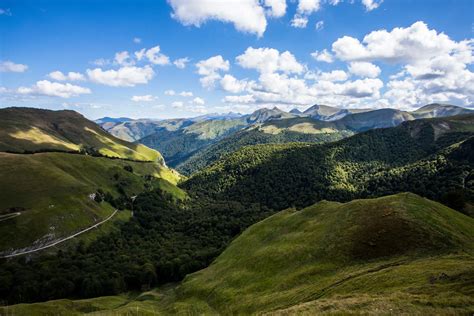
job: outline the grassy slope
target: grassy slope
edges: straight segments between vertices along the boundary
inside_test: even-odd
[[[0,252],[10,249],[18,249],[60,238],[87,227],[106,218],[113,212],[113,208],[106,203],[99,204],[89,198],[89,194],[95,193],[99,188],[117,197],[119,193],[117,185],[121,184],[128,196],[132,196],[152,187],[161,187],[181,198],[185,193],[176,187],[180,175],[164,166],[160,153],[145,146],[133,144],[115,138],[81,115],[73,111],[54,111],[26,108],[8,108],[0,110],[0,191],[2,195],[0,202],[0,215],[21,211],[21,215],[7,220],[0,221]],[[104,156],[128,159],[133,161],[93,157],[68,152],[78,152],[84,148],[97,152]],[[103,228],[79,238],[87,240],[100,233],[110,231],[114,227],[108,222]],[[131,215],[126,212],[115,217],[113,221],[125,220]],[[133,168],[133,174],[123,169],[127,164]],[[44,153],[30,154],[15,154],[40,151]],[[152,176],[148,181],[144,176]]]
[[[0,211],[5,212],[12,208],[19,208],[24,209],[21,215],[12,219],[0,222],[0,251],[12,248],[19,248],[29,246],[35,241],[50,234],[50,238],[56,238],[67,235],[86,227],[109,216],[114,210],[106,203],[99,204],[89,199],[88,194],[96,192],[99,188],[116,196],[118,195],[116,184],[120,182],[124,184],[127,195],[131,196],[145,190],[146,180],[142,177],[149,174],[157,179],[151,181],[152,185],[159,186],[182,196],[183,192],[167,181],[177,184],[177,174],[157,163],[139,162],[134,162],[63,153],[45,153],[30,155],[0,153],[0,191],[2,195],[0,202]],[[126,164],[133,167],[133,174],[122,169]]]
[[[75,111],[55,111],[26,108],[7,108],[0,110],[0,151],[21,153],[26,152],[51,151],[71,151],[76,152],[85,148],[94,150],[104,156],[127,159],[147,161],[154,161],[163,162],[160,153],[140,144],[133,144],[119,139],[106,132],[94,123],[86,119]]]
[[[308,301],[321,298],[329,299],[337,295],[355,296],[360,295],[376,296],[391,295],[409,289],[415,300],[418,294],[430,294],[445,298],[445,302],[432,300],[449,308],[449,295],[456,295],[451,302],[465,308],[474,303],[470,295],[474,289],[469,283],[474,277],[472,266],[474,262],[474,220],[442,205],[411,194],[398,195],[368,200],[357,200],[344,204],[332,202],[321,202],[299,212],[289,210],[277,214],[251,227],[229,246],[223,254],[208,268],[188,277],[179,290],[182,298],[197,297],[205,301],[214,309],[224,313],[246,313],[284,308]],[[435,285],[430,289],[430,276],[438,276],[442,271],[453,279],[441,283],[438,290]],[[432,264],[432,269],[425,269],[425,264]]]
[[[409,193],[403,193],[376,199],[356,200],[345,204],[323,201],[301,211],[287,210],[276,214],[250,227],[225,250],[210,267],[188,276],[178,288],[163,288],[134,297],[118,296],[76,301],[63,300],[34,304],[21,304],[9,308],[11,312],[41,315],[47,312],[61,314],[95,311],[102,315],[132,314],[138,310],[142,315],[165,314],[246,314],[266,312],[284,315],[298,313],[310,315],[317,313],[363,313],[386,314],[394,313],[425,314],[474,313],[474,269],[474,220],[440,204]]]

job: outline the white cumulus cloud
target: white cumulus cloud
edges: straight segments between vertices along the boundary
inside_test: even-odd
[[[378,8],[381,4],[382,4],[383,0],[362,0],[362,3],[365,7],[367,11],[371,11]]]
[[[289,51],[281,53],[277,50],[272,48],[257,48],[249,47],[243,54],[236,57],[237,63],[244,68],[255,69],[261,73],[271,73],[279,71],[286,73],[299,73],[303,72],[304,68]]]
[[[192,25],[199,27],[206,22],[210,20],[216,20],[233,24],[237,30],[244,32],[253,33],[262,36],[265,31],[267,24],[264,5],[258,0],[229,0],[225,1],[205,0],[167,0],[173,10],[172,17],[176,19],[184,25]],[[265,1],[269,8],[268,12],[273,16],[280,16],[282,11],[282,1]]]
[[[351,61],[369,61],[378,60],[393,63],[413,62],[419,60],[435,57],[442,54],[450,53],[454,54],[466,50],[468,45],[465,41],[457,42],[451,40],[446,34],[436,32],[436,30],[430,30],[424,22],[419,21],[406,28],[395,28],[391,31],[383,30],[374,31],[365,36],[361,42],[356,38],[345,36],[335,41],[332,45],[332,49],[337,57],[342,60]]]
[[[196,66],[198,70],[198,74],[201,75],[200,81],[203,87],[210,88],[214,86],[216,81],[221,79],[220,72],[225,72],[229,70],[230,66],[229,61],[225,60],[221,55],[217,55],[209,58],[206,60],[202,60],[197,63]]]
[[[285,15],[287,7],[286,0],[265,0],[264,2],[265,6],[269,8],[267,11],[267,14],[272,17],[281,17]]]
[[[183,91],[179,93],[180,96],[185,97],[192,97],[193,95],[193,93],[189,91]]]
[[[185,104],[181,101],[176,101],[172,103],[172,107],[175,108],[182,108],[184,105]]]
[[[316,79],[319,80],[335,82],[338,81],[346,81],[348,78],[349,77],[345,71],[341,70],[332,70],[334,71],[326,72],[321,72],[317,74]]]
[[[375,78],[379,76],[381,72],[381,70],[378,66],[373,64],[369,62],[351,62],[349,66],[349,72],[357,76],[371,78]]]
[[[0,62],[0,72],[15,72],[19,73],[24,72],[28,69],[28,66],[23,64],[17,64],[11,61],[2,61],[4,62]]]
[[[295,14],[295,15],[291,21],[291,26],[297,28],[306,28],[308,22],[308,18],[305,16],[299,14]]]
[[[157,99],[158,98],[152,95],[143,95],[141,96],[132,96],[131,100],[135,102],[151,102]]]
[[[18,94],[31,95],[39,95],[59,97],[64,98],[68,98],[81,95],[82,94],[90,94],[92,90],[80,86],[74,85],[68,83],[64,84],[55,82],[51,82],[47,80],[37,81],[32,87],[21,87],[17,89]]]
[[[154,77],[154,73],[153,69],[149,66],[142,67],[130,66],[120,67],[118,70],[102,70],[101,68],[89,69],[87,70],[87,74],[90,80],[96,83],[116,87],[132,87],[138,84],[146,84]]]
[[[197,97],[193,99],[192,102],[194,104],[200,105],[204,105],[205,103],[204,99],[200,98],[201,97]]]
[[[135,63],[131,58],[128,51],[124,51],[120,52],[117,52],[114,59],[117,64],[124,66],[129,66],[134,64]]]
[[[256,85],[254,81],[243,80],[239,80],[234,77],[234,76],[227,74],[220,80],[221,88],[225,91],[233,93],[239,93],[252,88],[252,87]]]
[[[160,45],[159,47],[158,45],[154,47],[149,49],[145,52],[145,55],[149,61],[153,64],[158,65],[166,65],[170,63],[169,57],[161,53],[160,52]]]
[[[302,14],[310,14],[319,10],[320,8],[320,0],[299,0],[297,8],[297,11]]]
[[[85,76],[83,74],[76,72],[70,72],[66,74],[65,74],[60,71],[54,71],[48,74],[49,79],[50,78],[57,81],[83,81],[85,80]]]
[[[310,54],[316,60],[322,62],[330,63],[334,62],[334,58],[332,54],[325,49],[321,51],[322,52],[316,51]]]
[[[185,65],[191,60],[187,57],[183,58],[180,58],[173,61],[173,64],[179,69],[183,69],[187,66]]]
[[[473,47],[474,39],[455,41],[445,34],[429,28],[426,23],[419,21],[408,27],[398,27],[391,30],[379,30],[371,32],[364,37],[362,42],[355,38],[346,36],[338,39],[332,44],[332,49],[336,57],[344,61],[359,62],[368,62],[377,61],[401,67],[395,75],[391,75],[382,101],[391,104],[402,104],[406,107],[417,106],[431,102],[453,102],[468,105],[474,103],[474,73],[467,67],[474,62]],[[350,63],[351,72],[368,77],[373,77],[380,71],[376,68],[370,67],[355,67]]]
[[[315,25],[315,29],[318,31],[323,29],[324,27],[324,21],[318,21]]]

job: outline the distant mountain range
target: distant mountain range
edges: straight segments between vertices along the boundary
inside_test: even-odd
[[[185,174],[190,174],[196,171],[199,166],[206,166],[218,159],[223,155],[243,146],[261,143],[320,142],[333,141],[360,132],[376,128],[395,127],[403,122],[422,118],[443,117],[473,113],[474,111],[458,106],[443,104],[429,104],[411,112],[387,108],[383,109],[344,109],[323,105],[313,105],[303,112],[295,108],[288,113],[276,107],[270,109],[264,108],[249,114],[243,115],[238,113],[216,114],[209,114],[193,118],[179,119],[155,120],[148,119],[128,120],[124,118],[113,119],[108,117],[95,121],[111,134],[122,139],[143,144],[162,153],[167,163],[172,167]]]

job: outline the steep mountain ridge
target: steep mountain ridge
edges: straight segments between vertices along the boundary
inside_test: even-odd
[[[283,111],[280,109],[276,107],[272,108],[273,109],[263,108],[255,111],[251,114],[244,116],[246,120],[249,124],[262,123],[267,122],[273,120],[279,120],[284,119],[291,118],[295,117],[295,115],[291,113]]]
[[[365,112],[355,113],[345,116],[338,121],[351,130],[359,132],[368,130],[376,128],[381,128],[392,127],[397,126],[403,122],[408,121],[414,120],[415,118],[412,114],[403,111],[392,109],[382,109],[378,110],[374,110]]]
[[[70,110],[56,111],[27,108],[5,108],[0,110],[0,151],[16,153],[51,151],[56,151],[84,153],[126,159],[146,161],[157,161],[162,162],[162,157],[158,152],[141,144],[132,144],[117,138],[111,135],[78,113]]]
[[[446,104],[432,103],[434,104],[429,104],[422,107],[412,112],[413,115],[417,118],[427,118],[442,117],[459,115],[468,114],[472,114],[474,111],[469,109],[457,106]]]
[[[303,112],[304,115],[307,115],[315,119],[325,121],[334,121],[342,118],[348,115],[356,113],[360,113],[365,112],[372,111],[375,109],[343,109],[335,107],[324,105],[319,105],[317,104],[312,106]]]

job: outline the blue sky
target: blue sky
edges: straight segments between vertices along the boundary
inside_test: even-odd
[[[446,102],[470,107],[474,102],[473,44],[474,32],[474,1],[342,0],[225,0],[93,1],[40,1],[2,0],[0,4],[0,106],[30,106],[54,109],[73,109],[89,117],[116,116],[164,118],[194,116],[203,113],[236,111],[249,112],[261,107],[278,107],[288,110],[294,107],[302,109],[316,103],[342,107],[387,107],[410,109],[431,102]]]

